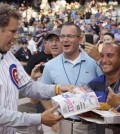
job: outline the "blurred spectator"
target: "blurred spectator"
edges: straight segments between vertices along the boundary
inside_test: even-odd
[[[118,33],[115,34],[115,39],[119,44],[120,42],[120,22],[117,27],[118,29]]]
[[[105,29],[109,29],[110,31],[111,27],[111,19],[110,18],[106,18],[104,22],[103,21],[103,26]]]
[[[102,29],[100,32],[99,38],[100,37],[96,45],[97,45],[99,51],[101,51],[103,40],[104,34],[108,32],[110,32],[110,30],[108,29]]]
[[[117,24],[113,23],[111,23],[111,32],[114,34],[118,33]]]
[[[120,23],[120,6],[119,4],[117,11],[117,22]]]
[[[90,10],[91,9],[86,9],[85,16],[85,20],[86,24],[90,24],[91,23],[90,18],[92,14]]]
[[[50,51],[48,42],[48,38],[46,38],[48,37],[44,38],[44,51],[39,52],[39,50],[36,54],[32,55],[32,56],[28,62],[26,69],[26,71],[30,76],[31,74],[32,70],[35,66],[36,65],[42,63],[44,63],[52,59],[52,56]]]
[[[31,52],[30,51],[27,47],[28,45],[28,41],[24,38],[22,39],[21,40],[21,46],[15,54],[15,57],[20,61],[24,68],[26,67],[28,61],[31,56]]]
[[[36,33],[35,34],[35,40],[38,51],[42,51],[44,48],[44,38],[48,31],[46,31],[48,30],[44,28],[46,27],[42,24],[40,24],[37,29]]]
[[[98,25],[96,24],[96,20],[95,19],[91,19],[92,28],[93,28],[97,35],[99,35],[100,29]]]
[[[23,21],[24,27],[28,28],[29,24],[26,17],[23,19]]]
[[[115,39],[114,41],[114,34],[110,33],[105,33],[103,37],[103,43],[106,44],[114,43]]]
[[[27,37],[28,39],[28,46],[27,46],[29,50],[30,50],[32,55],[36,53],[37,51],[37,49],[35,41],[34,42],[32,33],[28,33]]]
[[[111,10],[111,20],[112,20],[116,21],[117,17],[117,12],[114,8],[114,6]]]
[[[104,16],[107,18],[111,19],[111,10],[109,9],[105,12]]]
[[[35,22],[35,18],[33,16],[29,21],[29,26],[33,26],[34,22]]]

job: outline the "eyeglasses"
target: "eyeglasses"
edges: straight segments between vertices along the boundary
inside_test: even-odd
[[[70,35],[72,34],[64,35],[63,34],[59,36],[61,37],[59,38],[64,39],[65,37],[69,39],[70,39],[78,37],[81,37],[78,35]]]

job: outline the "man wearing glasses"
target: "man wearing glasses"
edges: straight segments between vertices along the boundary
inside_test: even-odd
[[[50,61],[46,63],[41,80],[41,82],[49,84],[55,83],[53,84],[66,84],[71,85],[80,86],[87,83],[98,76],[99,76],[103,73],[102,72],[100,68],[92,58],[87,55],[87,53],[82,50],[79,49],[79,45],[81,41],[81,33],[80,29],[77,25],[73,24],[64,24],[62,28],[60,38],[61,44],[63,49],[63,53],[58,56]],[[73,117],[66,119],[61,122],[60,123],[60,134],[81,134],[79,133],[86,134],[94,134],[95,132],[95,125],[93,124],[82,124],[81,120],[80,120],[79,116],[77,117]]]

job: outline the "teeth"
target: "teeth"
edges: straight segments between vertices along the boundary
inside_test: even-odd
[[[64,45],[64,47],[69,47],[71,45]]]
[[[109,67],[109,65],[102,65],[103,68]]]

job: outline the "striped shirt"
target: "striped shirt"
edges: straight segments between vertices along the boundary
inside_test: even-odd
[[[27,74],[25,77],[25,73],[22,66],[16,59],[12,54],[11,52],[7,52],[7,54],[3,56],[5,57],[0,61],[0,105],[9,110],[17,111],[18,107],[19,88],[26,84],[30,79],[30,78]],[[6,128],[8,127],[0,127],[0,134],[5,134],[9,132],[9,133],[14,132],[14,129],[9,128],[11,127]]]
[[[41,84],[40,82],[36,82],[32,81],[30,77],[27,74],[20,63],[9,50],[4,56],[4,58],[0,53],[0,134],[15,134],[15,127],[22,127],[36,125],[40,125],[41,123],[41,114],[36,114],[22,113],[17,111],[18,109],[18,105],[19,91],[23,93],[25,96],[37,99],[45,98],[47,99],[55,95],[54,90],[54,85],[49,85]]]

